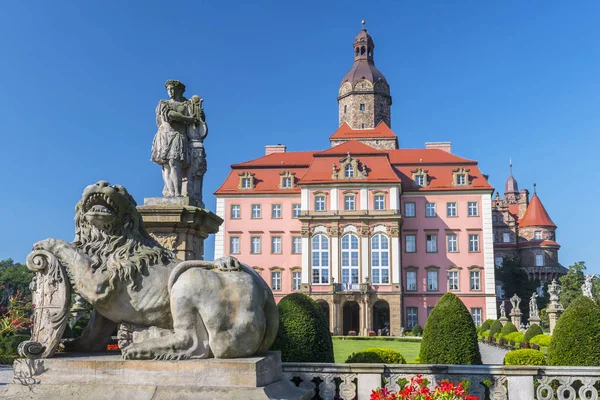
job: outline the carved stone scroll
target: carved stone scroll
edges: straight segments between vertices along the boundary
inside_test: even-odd
[[[70,307],[71,288],[69,279],[64,268],[53,254],[45,250],[32,251],[28,256],[26,263],[28,268],[35,273],[31,286],[34,307],[32,332],[30,341],[22,342],[19,346],[19,355],[32,359],[53,357],[68,322],[68,314]]]

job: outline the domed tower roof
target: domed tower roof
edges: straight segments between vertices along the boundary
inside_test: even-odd
[[[364,26],[364,20],[363,22],[363,27],[356,37],[353,44],[354,52],[354,63],[352,67],[344,77],[341,82],[340,86],[347,82],[353,84],[364,78],[373,83],[382,80],[387,86],[387,81],[383,74],[374,66],[374,51],[375,45],[372,37]]]
[[[524,215],[519,222],[519,227],[534,226],[556,228],[556,226],[551,219],[544,207],[541,201],[535,192],[534,193]]]
[[[510,175],[506,182],[505,187],[505,194],[512,193],[518,193],[519,191],[517,182],[512,173],[512,160],[510,163]]]

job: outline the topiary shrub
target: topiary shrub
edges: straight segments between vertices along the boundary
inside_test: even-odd
[[[548,350],[548,365],[563,366],[600,366],[600,307],[591,299],[587,297],[581,296],[574,300],[566,309],[558,320],[552,336]],[[532,341],[537,338],[535,336]]]
[[[373,363],[396,364],[406,364],[406,361],[400,352],[386,348],[369,348],[352,354],[346,359],[345,363]]]
[[[510,333],[517,332],[518,332],[518,330],[514,325],[512,322],[509,321],[505,323],[500,332],[502,337],[504,337]]]
[[[505,356],[504,361],[504,365],[523,365],[542,366],[546,365],[546,361],[545,357],[543,353],[539,351],[530,349],[521,349],[509,351]]]
[[[490,328],[490,331],[489,336],[494,337],[501,332],[502,328],[503,327],[501,322],[498,320],[497,320],[493,322]]]
[[[481,364],[481,357],[478,346],[476,330],[470,313],[460,299],[452,293],[448,292],[438,301],[428,318],[423,334],[419,357],[422,364]]]
[[[491,324],[495,321],[491,319],[486,319],[479,328],[479,332],[484,332],[490,329],[491,328]]]
[[[487,330],[481,333],[481,337],[485,340],[489,337],[489,330]]]
[[[513,332],[504,336],[504,340],[505,339],[510,342],[515,342],[513,343],[518,344],[524,341],[524,334],[520,332]]]
[[[530,339],[530,343],[533,345],[548,347],[550,346],[552,336],[544,334],[540,334],[542,335],[537,335]]]
[[[413,327],[412,332],[413,336],[422,336],[423,332],[423,328],[418,324],[417,324]]]
[[[529,343],[532,338],[538,335],[542,335],[543,334],[543,330],[542,329],[539,325],[535,324],[531,324],[525,333],[524,338],[525,343]]]
[[[313,362],[334,363],[333,344],[325,316],[315,301],[301,293],[293,293],[284,297],[278,304],[279,316],[279,328],[274,342],[270,349],[281,351],[282,362]]]

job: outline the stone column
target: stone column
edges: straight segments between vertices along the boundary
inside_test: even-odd
[[[332,316],[331,321],[332,321],[331,330],[333,335],[340,335],[340,330],[338,326],[339,324],[339,320],[338,316],[339,312],[339,303],[340,303],[339,299],[336,294],[333,294],[333,298],[332,302],[333,302],[332,312]]]
[[[137,207],[142,217],[146,230],[153,237],[163,246],[170,250],[174,250],[178,259],[185,260],[198,260],[203,259],[204,251],[204,241],[211,233],[217,233],[223,220],[212,212],[194,205],[194,201],[188,197],[161,197],[159,198],[145,198],[143,206]]]
[[[550,335],[552,335],[556,325],[558,319],[564,310],[563,311],[562,305],[559,304],[560,308],[560,309],[557,308],[552,305],[548,306],[546,313],[548,314],[549,320]]]
[[[558,319],[564,310],[562,306],[559,301],[559,295],[561,291],[560,285],[554,279],[548,287],[548,291],[550,298],[550,303],[547,308],[547,312],[549,319],[550,330],[550,334],[552,334],[556,325]]]
[[[513,309],[510,314],[511,320],[511,321],[515,327],[519,330],[520,330],[522,314],[520,310],[518,309]]]

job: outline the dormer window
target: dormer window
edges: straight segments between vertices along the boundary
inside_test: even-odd
[[[349,164],[345,166],[344,170],[344,174],[345,178],[353,178],[354,176],[354,169],[352,165],[353,164]]]
[[[418,186],[424,186],[424,175],[416,175],[415,178],[415,184]]]
[[[238,189],[246,190],[250,190],[254,188],[254,174],[249,172],[246,172],[239,174],[240,180],[238,185]]]
[[[466,169],[462,167],[452,171],[453,173],[453,185],[456,186],[467,186],[470,184],[469,179],[469,174],[468,176],[469,169]]]
[[[295,173],[293,173],[289,171],[285,171],[281,173],[280,174],[280,181],[279,188],[282,189],[292,189],[295,187],[294,183],[294,179]]]
[[[428,182],[428,170],[425,170],[421,168],[417,168],[419,169],[413,170],[411,171],[414,184],[415,187],[426,187]]]
[[[367,176],[367,170],[366,165],[361,163],[357,159],[353,158],[349,152],[346,157],[340,160],[340,165],[339,170],[334,163],[333,168],[332,179],[365,179]]]

